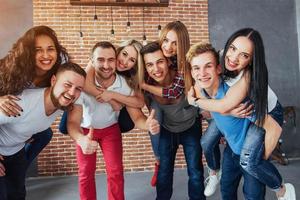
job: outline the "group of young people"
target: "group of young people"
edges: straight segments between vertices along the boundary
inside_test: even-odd
[[[283,117],[282,108],[275,94],[268,85],[268,73],[265,61],[263,41],[258,31],[250,28],[242,29],[230,36],[221,55],[209,44],[198,43],[191,46],[187,28],[181,21],[175,21],[167,24],[163,29],[158,41],[151,42],[144,46],[135,40],[124,41],[118,48],[106,41],[97,42],[92,48],[89,62],[85,71],[71,60],[65,49],[58,42],[55,32],[47,26],[37,26],[27,31],[16,43],[8,54],[0,62],[0,200],[25,199],[25,175],[29,164],[51,140],[52,132],[49,127],[56,117],[64,112],[60,127],[61,132],[69,134],[76,144],[76,155],[79,171],[79,191],[81,200],[96,200],[95,172],[96,168],[96,151],[99,145],[103,153],[107,176],[107,195],[110,200],[125,200],[124,190],[123,153],[121,132],[132,128],[131,122],[138,128],[148,130],[156,161],[151,185],[156,187],[156,199],[161,200],[171,199],[172,192],[174,165],[179,144],[183,146],[188,174],[188,195],[191,200],[205,199],[213,194],[220,182],[222,199],[229,200],[237,199],[237,189],[242,176],[244,178],[243,191],[245,199],[265,199],[265,185],[275,191],[279,200],[296,200],[295,190],[292,184],[284,182],[278,170],[268,159],[280,136]],[[210,174],[205,185],[202,158],[202,149],[206,159]],[[227,141],[221,168],[219,141],[222,136]],[[206,132],[202,135],[201,117],[207,118],[210,122]],[[147,118],[141,110],[146,105],[150,113]]]

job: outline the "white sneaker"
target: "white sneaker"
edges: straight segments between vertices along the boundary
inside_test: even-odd
[[[286,189],[285,193],[283,197],[278,197],[278,200],[296,200],[296,198],[295,189],[293,185],[289,183],[285,183],[284,186],[285,184],[285,189]]]
[[[205,180],[206,186],[204,191],[204,195],[207,197],[208,197],[214,194],[220,181],[221,173],[221,171],[218,171],[216,175],[209,175]]]

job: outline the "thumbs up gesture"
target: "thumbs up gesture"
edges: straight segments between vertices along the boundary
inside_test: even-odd
[[[87,135],[85,135],[79,139],[77,143],[78,143],[78,144],[81,148],[83,153],[86,154],[92,154],[96,152],[98,145],[97,140],[96,142],[93,138],[94,130],[92,127],[89,130],[89,131]]]
[[[160,126],[158,122],[155,118],[155,111],[156,110],[152,109],[149,116],[146,121],[146,126],[148,130],[149,130],[152,135],[154,135],[158,134],[160,130]]]

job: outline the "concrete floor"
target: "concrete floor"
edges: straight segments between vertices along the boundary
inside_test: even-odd
[[[28,178],[26,183],[27,189],[27,199],[30,200],[79,200],[78,193],[77,176],[70,176],[68,177],[54,177],[32,178]],[[125,173],[125,194],[127,200],[151,200],[155,199],[156,193],[155,188],[151,187],[149,182],[153,172],[139,172],[137,173]],[[285,182],[289,182],[295,185],[297,195],[300,199],[300,160],[293,160],[286,166],[276,165],[284,178]],[[176,170],[174,176],[173,195],[172,200],[187,200],[187,179],[186,170]],[[102,200],[107,199],[106,194],[106,175],[102,174],[96,176],[97,186],[97,198]],[[276,198],[274,193],[267,188],[266,200],[275,200]],[[211,197],[207,198],[209,200],[221,200],[219,188],[218,192]],[[240,199],[244,199],[242,197],[241,186],[239,190]]]

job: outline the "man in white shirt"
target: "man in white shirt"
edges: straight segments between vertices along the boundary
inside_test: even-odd
[[[21,100],[17,102],[24,110],[20,117],[8,117],[0,112],[0,200],[25,199],[26,194],[25,187],[25,178],[27,163],[24,150],[25,142],[35,133],[44,130],[50,126],[61,113],[60,109],[66,110],[75,102],[80,95],[84,85],[86,74],[84,70],[79,65],[72,63],[64,63],[58,70],[51,80],[51,86],[47,88],[33,89],[26,89],[18,96]]]
[[[112,102],[107,102],[99,103],[93,96],[83,93],[74,106],[74,109],[68,114],[68,132],[77,144],[77,160],[79,167],[79,187],[81,200],[87,200],[96,199],[95,173],[96,169],[96,150],[99,144],[103,152],[107,175],[108,195],[108,200],[124,200],[124,184],[122,154],[123,155],[121,134],[118,123],[118,119],[119,111],[114,111]],[[131,95],[131,90],[123,77],[115,73],[116,67],[116,50],[112,44],[108,42],[99,42],[92,48],[92,62],[95,69],[95,83],[99,86],[111,91],[117,92],[126,95]],[[152,112],[147,120],[144,114],[138,109],[127,107],[128,112],[138,128],[146,129],[153,133],[157,133],[159,129],[159,123],[153,118],[154,114]]]

